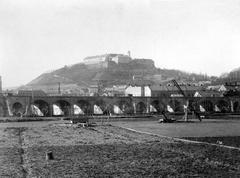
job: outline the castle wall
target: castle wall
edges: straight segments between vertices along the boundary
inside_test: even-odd
[[[89,65],[99,64],[103,62],[106,62],[106,56],[100,55],[102,56],[88,57],[83,60],[83,62],[84,64]]]
[[[151,68],[155,67],[154,65],[154,61],[150,59],[137,59],[131,60],[133,59],[129,56],[121,54],[106,54],[102,55],[86,57],[82,62],[90,68],[108,68],[112,66],[111,63],[114,63],[118,65],[125,65],[132,64],[137,67],[138,65],[141,69],[144,68]]]
[[[116,62],[118,64],[125,64],[129,63],[132,59],[128,56],[124,55],[119,55],[117,56],[112,58],[112,61]]]

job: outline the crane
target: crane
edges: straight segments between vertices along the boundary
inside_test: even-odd
[[[202,121],[202,119],[200,115],[192,105],[189,105],[189,102],[186,95],[179,85],[176,80],[172,79],[174,80],[171,80],[174,85],[175,86],[176,86],[180,94],[182,94],[185,99],[186,99],[187,103],[187,105],[185,109],[184,108],[185,115],[185,119],[187,122],[188,118],[187,117],[188,109],[193,112],[200,121]]]

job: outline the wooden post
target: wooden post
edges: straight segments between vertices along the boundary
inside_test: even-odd
[[[137,112],[136,103],[135,102],[131,103],[133,104],[134,114],[138,113]]]
[[[230,106],[231,112],[235,112],[234,111],[233,101],[231,99],[230,104]]]
[[[49,103],[49,109],[48,107],[49,117],[51,117],[55,114],[54,113],[53,103]]]
[[[50,151],[46,153],[46,160],[53,160],[54,159],[53,155],[54,154]]]
[[[187,123],[188,119],[188,111],[189,101],[187,99],[186,106],[185,108],[184,106],[184,114],[185,120]]]
[[[146,113],[150,113],[150,102],[147,98],[146,103]]]

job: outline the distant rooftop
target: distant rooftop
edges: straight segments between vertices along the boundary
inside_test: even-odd
[[[167,86],[163,85],[165,86],[159,85],[153,85],[149,87],[152,89],[150,90],[157,91],[178,91],[178,88],[175,86]],[[204,88],[197,86],[191,86],[187,85],[189,86],[185,85],[187,86],[180,86],[180,88],[184,91],[190,91],[201,90]]]
[[[18,93],[19,96],[47,96],[47,94],[42,90],[19,90]]]

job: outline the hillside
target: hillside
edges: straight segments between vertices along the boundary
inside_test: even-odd
[[[229,82],[233,83],[234,82],[239,82],[240,80],[240,67],[239,67],[237,68],[236,68],[231,71],[227,73],[222,74],[219,78],[214,81],[215,84],[229,83]]]
[[[154,66],[150,66],[152,67],[131,63],[124,65],[120,65],[113,63],[107,68],[91,68],[84,64],[81,63],[70,66],[65,66],[52,72],[48,73],[44,73],[20,89],[32,88],[37,89],[42,89],[43,87],[46,92],[48,86],[56,89],[58,83],[61,83],[61,86],[71,86],[82,88],[88,88],[93,85],[97,85],[98,81],[104,82],[105,85],[128,84],[133,82],[133,78],[144,83],[149,84],[160,83],[163,81],[174,78],[181,82],[193,82],[210,80],[211,78],[205,75],[192,74],[178,70],[166,69],[157,68]]]

